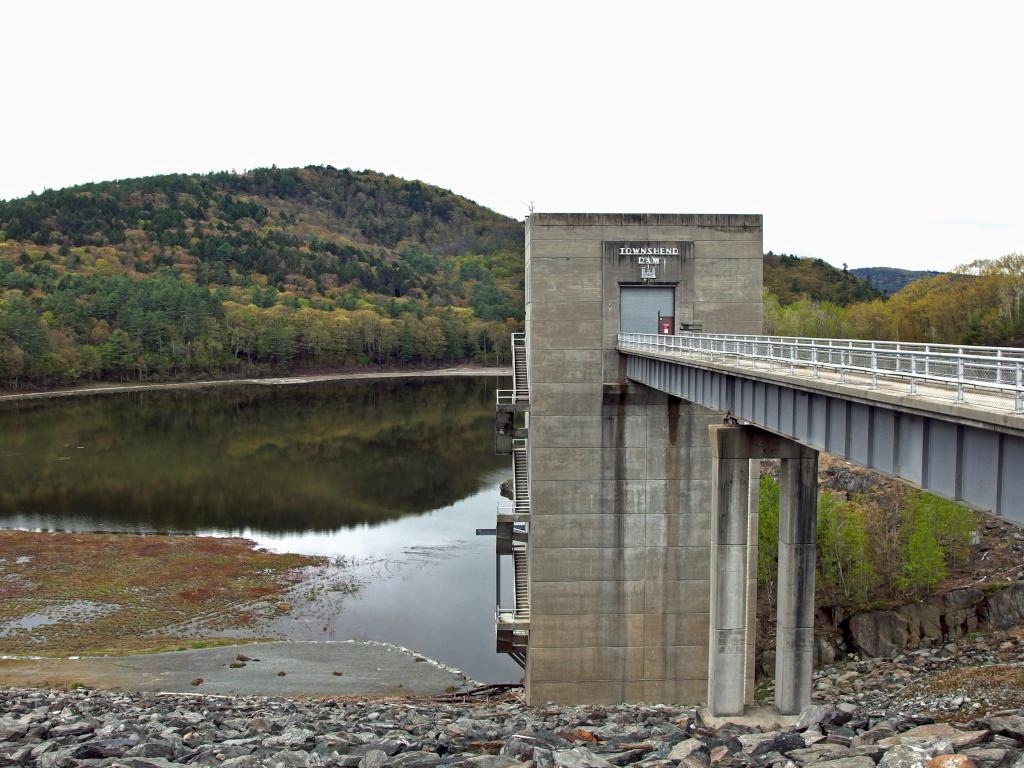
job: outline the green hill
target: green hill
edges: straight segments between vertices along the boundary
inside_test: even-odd
[[[523,310],[522,224],[440,188],[377,173],[309,167],[298,169],[260,169],[241,174],[171,175],[89,184],[0,203],[0,383],[66,384],[82,380],[163,378],[370,364],[431,365],[454,361],[505,362],[509,331],[519,327]]]
[[[784,254],[775,254],[770,251],[764,256],[764,286],[778,298],[780,304],[785,305],[804,299],[843,306],[856,302],[880,298],[883,294],[863,279],[849,271],[838,269],[820,259],[803,258]]]
[[[893,295],[910,283],[923,278],[934,277],[942,273],[937,271],[925,270],[910,270],[888,267],[869,267],[850,270],[855,275],[865,280],[878,290],[887,295]]]

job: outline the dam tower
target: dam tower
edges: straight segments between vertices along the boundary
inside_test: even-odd
[[[753,688],[753,615],[755,590],[757,473],[746,458],[734,492],[743,492],[743,517],[742,545],[719,543],[712,503],[716,474],[709,426],[723,423],[723,414],[628,380],[618,344],[621,333],[673,335],[682,332],[757,334],[762,332],[762,223],[760,215],[613,214],[533,214],[526,220],[526,333],[514,340],[515,388],[499,395],[499,451],[512,452],[516,477],[514,505],[498,517],[498,550],[513,556],[516,588],[512,601],[498,609],[499,649],[516,654],[524,663],[528,700],[597,703],[627,701],[702,703],[709,701],[709,679],[716,675],[711,645],[723,642],[732,658],[733,689],[751,701]],[[712,550],[728,545],[729,566],[742,583],[742,594],[716,599]],[[721,617],[741,630],[712,621],[712,609],[743,616]]]
[[[752,699],[756,584],[759,460],[779,460],[778,564],[775,639],[775,707],[793,714],[811,699],[819,450],[959,503],[1024,522],[1024,354],[1020,349],[877,340],[764,336],[762,332],[762,223],[759,215],[532,214],[526,222],[526,332],[513,338],[514,389],[498,392],[497,449],[514,455],[514,502],[498,514],[498,553],[511,556],[516,589],[497,611],[497,647],[523,664],[529,701],[596,703],[627,701],[707,704],[714,715],[738,715]]]

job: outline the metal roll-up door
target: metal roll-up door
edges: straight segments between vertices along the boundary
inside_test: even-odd
[[[658,316],[674,316],[674,288],[662,286],[621,286],[620,291],[620,332],[658,334]]]

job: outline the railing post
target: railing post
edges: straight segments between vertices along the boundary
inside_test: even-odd
[[[916,365],[917,358],[913,352],[910,353],[911,367],[910,392],[911,395],[916,395],[917,392]]]
[[[872,341],[871,350],[871,389],[878,389],[878,377],[877,354],[874,343]]]
[[[1019,360],[1015,365],[1015,413],[1021,413],[1024,409],[1024,392],[1022,392],[1022,365]]]
[[[964,401],[964,364],[961,350],[957,360],[957,393],[956,402],[961,403]]]

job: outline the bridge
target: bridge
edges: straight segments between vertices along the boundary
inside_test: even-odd
[[[854,340],[699,334],[675,335],[619,334],[618,349],[626,358],[626,378],[699,404],[867,468],[906,480],[922,489],[978,509],[1006,515],[1024,524],[1024,376],[1024,349]]]
[[[717,715],[738,714],[753,701],[759,460],[779,458],[781,488],[774,703],[781,713],[796,712],[811,699],[818,451],[825,451],[957,501],[1024,522],[1024,473],[1014,473],[1024,457],[1024,350],[868,341],[761,336],[762,249],[760,215],[614,214],[532,214],[526,224],[526,334],[513,337],[513,388],[497,393],[496,450],[513,456],[513,502],[498,509],[497,648],[523,664],[529,701],[706,703]],[[502,599],[500,559],[510,556],[514,593]]]

